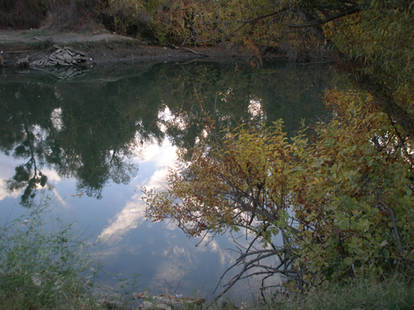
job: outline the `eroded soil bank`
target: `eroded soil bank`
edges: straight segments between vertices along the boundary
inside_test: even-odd
[[[0,30],[0,48],[2,60],[2,65],[6,67],[16,67],[20,59],[28,57],[31,60],[39,59],[45,55],[49,54],[55,50],[56,46],[73,48],[81,51],[87,54],[92,59],[94,64],[102,64],[138,62],[149,61],[153,62],[176,61],[182,61],[200,58],[219,60],[228,60],[234,58],[238,58],[248,60],[256,56],[246,50],[241,48],[231,48],[222,46],[208,47],[191,47],[163,46],[150,46],[145,42],[105,31],[98,31],[90,33],[69,33],[55,32],[48,30],[31,29],[29,30]],[[274,51],[266,53],[265,58],[286,58],[286,55]]]

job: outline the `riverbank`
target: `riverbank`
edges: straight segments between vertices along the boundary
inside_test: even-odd
[[[92,33],[56,32],[48,30],[31,29],[29,30],[0,30],[0,52],[2,50],[3,66],[8,67],[13,67],[18,65],[18,61],[24,58],[37,59],[51,53],[57,46],[68,47],[83,51],[91,58],[95,64],[102,64],[125,63],[155,61],[159,62],[172,61],[181,61],[197,59],[227,60],[237,58],[248,60],[253,57],[252,53],[245,49],[240,48],[216,46],[212,47],[189,47],[167,46],[152,46],[143,41],[101,30]],[[266,58],[274,58],[283,59],[287,56],[274,51],[265,55]]]

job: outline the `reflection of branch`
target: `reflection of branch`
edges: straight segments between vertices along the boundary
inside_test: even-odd
[[[113,150],[112,153],[113,151],[111,158],[109,162],[109,163],[111,166],[114,160],[118,160],[117,158],[117,154],[118,150]]]
[[[249,253],[244,253],[237,259],[235,263],[228,267],[221,276],[215,289],[215,291],[217,290],[226,275],[237,266],[238,266],[244,262],[244,266],[242,270],[234,276],[232,278],[229,282],[224,285],[224,289],[216,298],[216,300],[223,296],[226,293],[240,280],[245,273],[255,267],[256,267],[255,263],[266,258],[274,256],[277,254],[272,250],[263,250],[261,251],[256,251]],[[246,261],[247,258],[254,255],[257,256],[251,260],[247,262]],[[275,268],[277,269],[283,264],[279,264],[279,266]]]
[[[27,157],[27,149],[24,147],[27,145],[29,149],[29,158],[26,163],[15,168],[15,174],[12,179],[8,180],[8,188],[12,191],[25,187],[25,189],[21,197],[21,204],[25,206],[30,206],[30,201],[35,195],[33,191],[39,182],[43,187],[47,181],[47,177],[42,174],[38,169],[36,161],[35,151],[33,138],[34,136],[29,130],[25,116],[24,119],[23,125],[26,136],[23,140],[22,145],[16,148],[15,152],[18,157],[21,151],[16,151],[20,148],[23,148],[23,154]]]
[[[203,243],[203,242],[210,233],[211,232],[207,230],[204,234],[196,244],[195,247],[197,247],[201,244]]]
[[[270,249],[263,248],[263,245],[259,250],[253,245],[261,238],[261,233],[256,232],[255,237],[251,240],[247,246],[243,246],[235,240],[238,247],[239,256],[233,264],[232,264],[224,271],[219,279],[214,292],[220,287],[226,275],[237,267],[242,266],[241,270],[236,273],[228,282],[223,285],[223,289],[215,299],[216,301],[229,291],[238,281],[256,276],[263,276],[261,283],[261,288],[263,299],[264,297],[263,291],[269,286],[265,285],[266,280],[277,274],[285,275],[287,277],[297,277],[297,273],[291,269],[291,265],[294,259],[294,255],[290,252],[289,248],[285,248],[290,244],[284,244],[280,247],[276,247],[273,243],[270,243],[272,248]],[[277,265],[263,263],[263,260],[273,258],[277,259]],[[268,225],[261,230],[265,232],[269,225]]]
[[[26,120],[25,118],[24,125],[24,129],[27,136],[31,157],[30,161],[34,167],[34,174],[36,177],[37,173],[37,168],[34,151],[33,146],[33,142],[31,138],[32,133],[30,132],[27,126]]]

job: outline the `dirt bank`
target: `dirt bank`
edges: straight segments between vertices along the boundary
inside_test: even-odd
[[[98,31],[91,33],[67,33],[55,32],[47,30],[32,29],[23,31],[9,30],[0,30],[0,51],[2,51],[3,65],[12,67],[15,66],[18,60],[27,57],[32,60],[46,55],[55,49],[55,46],[68,46],[82,51],[92,58],[95,64],[106,64],[123,62],[160,61],[158,62],[168,61],[187,60],[199,58],[223,59],[240,58],[248,59],[251,55],[242,49],[217,47],[191,47],[193,48],[170,46],[149,46],[146,42],[104,31]],[[271,57],[283,57],[275,54]]]

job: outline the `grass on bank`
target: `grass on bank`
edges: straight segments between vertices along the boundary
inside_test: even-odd
[[[331,285],[328,289],[320,290],[316,289],[310,292],[306,295],[299,295],[283,298],[278,301],[275,300],[267,305],[255,308],[257,310],[268,310],[272,309],[277,310],[414,310],[414,285],[400,276],[394,276],[386,280],[381,282],[365,279],[356,280],[348,284],[337,284]]]
[[[66,226],[53,233],[46,230],[41,218],[44,210],[33,210],[28,217],[20,217],[8,224],[0,227],[0,309],[30,309],[34,310],[49,309],[97,309],[97,303],[90,292],[93,285],[94,272],[91,262],[82,252],[83,244],[75,239],[71,232],[71,226]]]

